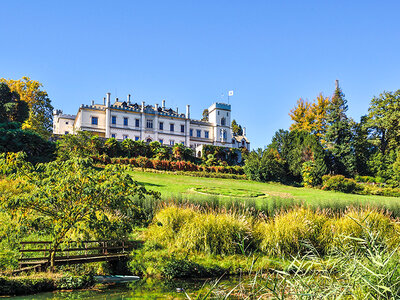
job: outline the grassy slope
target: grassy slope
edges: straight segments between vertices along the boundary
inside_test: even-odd
[[[191,194],[194,187],[221,187],[225,189],[233,188],[234,189],[245,189],[251,191],[262,192],[271,196],[276,196],[286,198],[292,198],[303,201],[307,203],[318,203],[333,204],[337,202],[346,202],[347,204],[364,203],[378,204],[388,208],[394,206],[396,207],[400,205],[400,199],[395,197],[369,196],[349,194],[306,188],[298,188],[275,183],[262,183],[253,181],[229,179],[195,177],[158,173],[149,173],[137,171],[131,173],[136,180],[147,188],[161,192],[162,196],[168,196],[172,194]],[[264,198],[256,198],[258,202],[263,201],[268,201],[268,197]]]

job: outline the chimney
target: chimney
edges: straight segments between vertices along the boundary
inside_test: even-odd
[[[140,111],[144,112],[145,108],[145,103],[146,102],[142,101],[142,110]]]
[[[104,96],[103,100],[103,104],[105,107],[106,103],[106,98]]]
[[[165,110],[165,100],[162,100],[162,109]]]
[[[176,107],[176,113],[179,114],[178,111],[178,107]]]
[[[107,93],[106,96],[107,97],[106,104],[107,107],[110,107],[110,99],[111,93]]]
[[[93,99],[91,102],[92,107],[94,105],[95,101]]]
[[[155,105],[155,111],[158,112],[158,107],[159,107],[157,102]]]
[[[335,89],[339,89],[339,80],[335,80]]]
[[[115,103],[119,101],[119,99],[117,97],[115,100]]]
[[[243,127],[243,136],[246,136],[246,129],[247,128]]]
[[[130,99],[131,99],[131,95],[129,94],[128,93],[127,100],[127,104],[130,105],[131,104]]]
[[[189,119],[190,117],[190,105],[186,105],[186,118]]]

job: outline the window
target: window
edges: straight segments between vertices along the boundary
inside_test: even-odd
[[[147,122],[146,126],[147,124],[147,128],[152,129],[153,127],[153,120],[147,120],[146,124]]]
[[[226,125],[226,120],[227,119],[223,118],[221,120],[221,125],[224,126]]]
[[[183,125],[181,125],[181,131],[183,134],[185,130],[185,126]]]
[[[183,145],[185,145],[185,142],[183,141],[180,143]]]
[[[196,136],[200,138],[201,136],[201,130],[197,129],[199,130],[196,130]]]
[[[227,134],[226,130],[224,130],[223,135],[223,139],[226,140],[227,138]]]
[[[139,136],[135,136],[135,141],[138,141],[139,140]]]
[[[69,134],[69,131],[65,131],[65,134]]]
[[[135,119],[135,127],[139,127],[140,126],[139,119]]]
[[[160,144],[163,144],[163,139],[159,139]]]
[[[209,138],[209,131],[205,131],[204,134],[205,134],[205,138]]]
[[[68,121],[64,123],[67,125],[70,123]]]
[[[126,117],[124,117],[124,126],[128,126],[128,118]]]
[[[220,112],[218,110],[218,115],[220,115]]]
[[[193,129],[190,129],[190,136],[193,136]]]
[[[129,137],[127,135],[123,135],[123,140],[127,139]]]
[[[94,125],[98,125],[98,117],[92,117],[91,120],[91,124]]]
[[[170,140],[170,145],[173,146],[175,144],[174,140]]]
[[[152,141],[152,139],[151,138],[147,138],[146,142],[149,143],[153,142]]]
[[[229,112],[227,112],[227,118],[229,116]]]
[[[164,126],[163,127],[164,123],[162,122],[160,122],[159,125],[159,130],[163,130]]]
[[[116,135],[115,134],[111,134],[112,139],[113,138],[116,138]]]
[[[174,124],[170,124],[170,131],[173,132],[174,130]]]
[[[115,126],[116,122],[116,116],[112,116],[112,124],[114,124]]]

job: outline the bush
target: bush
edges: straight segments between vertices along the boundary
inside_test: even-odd
[[[325,190],[329,190],[342,192],[347,193],[355,193],[360,191],[363,189],[361,185],[357,184],[355,180],[353,179],[346,178],[342,175],[336,175],[332,176],[328,175],[326,175],[322,177],[323,182],[323,186],[322,189]]]

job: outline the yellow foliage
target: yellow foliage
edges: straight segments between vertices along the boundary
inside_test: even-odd
[[[289,114],[294,123],[290,126],[290,130],[294,130],[305,131],[315,134],[321,139],[325,134],[326,128],[326,113],[327,107],[330,102],[330,98],[328,97],[325,98],[321,93],[312,103],[304,100],[301,97],[297,102],[296,107],[291,110]]]

